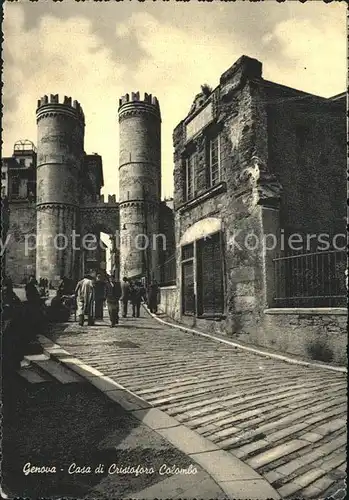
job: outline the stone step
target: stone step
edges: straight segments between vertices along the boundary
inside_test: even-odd
[[[52,380],[50,377],[44,374],[39,372],[36,368],[30,365],[26,366],[22,366],[17,372],[20,377],[24,379],[31,384],[35,384],[51,382]]]
[[[47,374],[55,380],[62,384],[76,383],[80,383],[84,382],[84,379],[65,367],[60,363],[48,358],[48,359],[32,361],[32,364],[39,368],[43,372]]]

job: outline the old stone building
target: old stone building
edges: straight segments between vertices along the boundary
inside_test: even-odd
[[[6,215],[6,225],[8,242],[3,238],[6,245],[4,254],[6,270],[11,269],[11,275],[15,278],[15,282],[21,282],[24,276],[27,276],[35,272],[35,254],[30,250],[25,253],[24,244],[25,235],[36,233],[36,212],[35,208],[36,188],[36,166],[37,152],[36,148],[32,142],[28,140],[20,140],[15,143],[12,156],[3,158],[2,161],[2,171],[6,171],[6,188],[4,188],[5,199],[8,204],[9,209]],[[4,212],[2,215],[2,221],[4,221]]]
[[[15,283],[20,283],[32,273],[39,278],[46,278],[55,286],[63,275],[77,281],[86,271],[100,269],[106,266],[105,248],[100,239],[100,232],[109,234],[112,242],[112,270],[123,274],[131,278],[140,277],[150,279],[159,275],[163,254],[161,246],[142,249],[142,244],[134,248],[134,242],[138,234],[144,235],[152,242],[151,235],[156,234],[163,225],[162,220],[172,216],[172,212],[161,199],[160,126],[160,109],[157,99],[147,94],[142,100],[138,93],[132,93],[131,100],[128,94],[120,100],[120,203],[116,201],[116,195],[109,195],[107,201],[100,193],[104,184],[102,158],[97,154],[86,154],[84,147],[85,118],[81,105],[66,96],[61,103],[58,95],[44,96],[38,102],[36,114],[38,130],[37,152],[32,142],[20,148],[17,143],[12,157],[3,159],[3,164],[9,173],[9,240],[6,249],[6,272]],[[90,241],[87,236],[95,235],[96,240]]]
[[[219,86],[211,92],[203,85],[203,92],[197,95],[189,112],[174,130],[174,193],[176,253],[176,286],[161,288],[161,307],[176,319],[186,324],[239,337],[240,340],[312,357],[312,350],[322,351],[314,356],[339,360],[345,357],[345,311],[327,316],[325,320],[306,315],[310,307],[340,306],[345,304],[344,278],[345,258],[345,169],[345,96],[326,99],[267,81],[262,78],[262,65],[259,61],[243,56],[220,77]],[[330,235],[328,252],[318,252],[318,236],[323,233]],[[337,252],[332,239],[335,234],[342,249]],[[307,249],[307,237],[310,233],[316,235]],[[284,315],[292,310],[292,322]],[[336,332],[337,338],[333,341],[331,329]],[[298,245],[289,244],[289,236]]]

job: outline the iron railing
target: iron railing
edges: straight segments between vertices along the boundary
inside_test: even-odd
[[[160,286],[168,286],[176,284],[176,255],[172,255],[171,257],[167,259],[164,263],[159,266],[160,268]]]
[[[287,256],[277,257],[273,259],[274,265],[274,306],[279,307],[337,307],[346,306],[347,298],[345,272],[347,268],[347,252],[332,250],[322,252],[304,253]]]

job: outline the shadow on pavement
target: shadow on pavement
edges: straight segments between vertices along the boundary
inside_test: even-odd
[[[176,465],[184,468],[190,466],[190,459],[171,446],[157,434],[133,418],[118,405],[109,400],[91,386],[85,383],[62,384],[54,382],[38,384],[29,384],[16,375],[3,381],[3,398],[2,485],[5,493],[15,496],[34,498],[49,497],[97,498],[99,495],[105,498],[120,497],[134,493],[163,480],[167,476],[160,476],[158,472],[162,464]],[[119,467],[135,467],[140,466],[154,472],[139,474],[108,474],[108,467],[113,464]],[[23,469],[29,462],[31,466],[55,468],[55,472],[24,474]],[[85,467],[85,473],[69,474],[69,467],[74,470],[74,463],[81,468]],[[94,473],[99,464],[103,466],[104,473]]]

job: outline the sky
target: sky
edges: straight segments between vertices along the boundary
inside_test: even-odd
[[[173,193],[173,157],[172,134],[174,128],[187,114],[194,98],[204,83],[216,88],[221,74],[243,54],[260,60],[263,64],[263,78],[324,97],[330,97],[346,90],[346,11],[344,3],[333,2],[328,4],[316,0],[303,3],[292,0],[281,3],[274,1],[257,2],[239,1],[233,3],[216,1],[210,3],[193,0],[189,2],[138,0],[104,2],[65,0],[55,3],[51,0],[39,0],[35,3],[25,0],[4,4],[3,86],[3,156],[11,156],[15,142],[20,139],[30,139],[36,144],[37,136],[35,114],[37,99],[46,94],[57,94],[70,96],[81,103],[86,117],[85,140],[85,153],[99,153],[103,159],[104,181],[103,194],[118,194],[118,101],[120,96],[137,90],[155,95],[159,100],[162,118],[162,197],[171,197]]]

